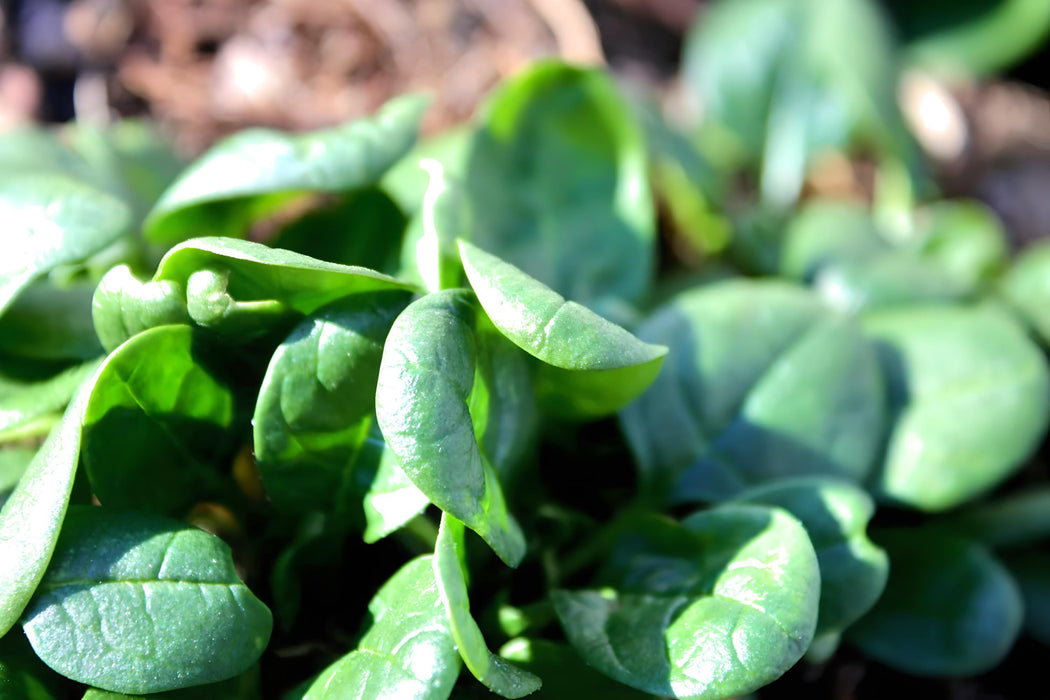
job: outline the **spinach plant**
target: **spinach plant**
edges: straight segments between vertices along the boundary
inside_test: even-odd
[[[878,32],[850,49],[859,61],[827,73],[818,70],[874,6],[852,0],[825,17],[813,2],[722,1],[690,44],[690,75],[711,92],[712,116],[747,142],[747,158],[729,167],[646,106],[632,105],[605,72],[546,61],[501,84],[472,124],[416,144],[424,99],[401,97],[368,119],[299,136],[259,129],[232,136],[177,173],[157,140],[130,151],[119,131],[34,132],[0,144],[0,198],[15,250],[0,266],[0,686],[4,698],[333,698],[614,697],[730,698],[760,690],[801,662],[829,662],[845,644],[905,674],[957,676],[983,672],[1002,661],[1024,628],[1045,642],[1050,566],[1039,546],[1050,532],[1046,486],[1032,488],[1050,419],[1045,250],[1033,250],[1011,265],[1000,225],[972,202],[907,203],[903,230],[867,207],[829,200],[792,206],[815,150],[865,137],[891,160],[908,156],[883,93],[896,65],[890,42]],[[762,206],[778,204],[767,238],[755,238],[726,198],[732,167],[760,169]],[[771,23],[780,28],[750,81],[736,81],[718,27],[750,34]],[[695,273],[657,274],[683,262],[658,237],[658,223],[683,229],[709,260]],[[163,183],[133,178],[152,157]],[[775,128],[784,109],[795,115],[787,132]]]

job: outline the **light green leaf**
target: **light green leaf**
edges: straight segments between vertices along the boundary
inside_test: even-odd
[[[388,449],[383,452],[374,478],[364,498],[363,505],[366,522],[363,538],[366,543],[374,543],[402,527],[425,509],[430,502],[429,498],[413,482],[399,465],[396,456]]]
[[[1027,324],[1037,332],[1044,346],[1050,346],[1050,241],[1031,246],[1016,259],[1002,281],[1001,290],[1003,295],[1012,307],[1018,311]]]
[[[0,179],[0,221],[4,222],[5,251],[0,260],[0,315],[29,283],[59,266],[80,262],[112,243],[129,228],[130,212],[124,204],[112,196],[93,187],[60,174],[30,174]]]
[[[234,397],[214,360],[217,348],[190,326],[161,326],[137,335],[112,353],[99,370],[84,413],[83,462],[94,493],[104,505],[120,508],[139,508],[182,516],[197,502],[220,493],[218,466],[233,455],[236,437],[232,432],[235,408]]]
[[[469,402],[476,382],[478,343],[474,328],[476,311],[466,290],[447,290],[426,296],[412,303],[394,323],[385,345],[376,394],[377,419],[383,434],[405,473],[434,504],[461,520],[482,537],[508,565],[516,566],[524,555],[525,543],[520,527],[508,511],[495,468],[479,446]]]
[[[942,200],[930,204],[916,213],[916,220],[922,235],[917,247],[922,258],[931,262],[967,288],[976,290],[1005,268],[1008,262],[1009,251],[1003,225],[994,212],[985,205],[975,200]]]
[[[451,632],[464,663],[474,676],[492,691],[506,698],[518,698],[526,696],[540,689],[542,683],[538,677],[521,669],[489,651],[480,629],[471,615],[466,581],[463,568],[465,530],[463,523],[448,514],[443,513],[433,560],[433,572],[436,579],[438,592],[449,620]]]
[[[7,562],[0,570],[0,636],[4,635],[18,620],[44,575],[52,556],[66,512],[80,455],[82,422],[93,380],[89,378],[81,387],[67,408],[63,417],[30,463],[15,489],[0,511],[0,561]]]
[[[815,287],[831,306],[849,312],[905,307],[926,304],[948,304],[961,301],[971,294],[972,290],[945,270],[907,250],[898,250],[865,260],[845,261],[822,270],[815,280]]]
[[[641,530],[628,531],[617,547],[598,582],[606,586],[593,590],[554,592],[555,607],[570,642],[587,663],[620,682],[656,695],[684,698],[725,698],[746,693],[773,681],[799,660],[812,640],[817,618],[820,581],[817,557],[802,525],[783,510],[751,505],[727,505],[688,517],[681,525],[653,519]]]
[[[902,672],[926,676],[958,676],[979,674],[994,667],[1006,656],[1020,631],[1023,615],[1023,603],[1017,585],[1004,567],[981,547],[968,541],[919,530],[910,529],[880,532],[874,539],[890,556],[891,570],[887,589],[872,611],[851,628],[846,636],[869,656]]]
[[[835,637],[869,610],[875,603],[885,588],[889,567],[886,553],[868,539],[866,528],[874,512],[873,500],[861,489],[847,482],[817,477],[804,477],[793,479],[785,479],[746,492],[737,502],[764,504],[783,508],[801,521],[816,552],[820,569],[821,587],[819,616],[816,633],[818,637]]]
[[[893,424],[881,471],[876,475],[875,486],[884,496],[926,511],[946,510],[989,490],[1015,471],[1043,438],[1050,418],[1050,371],[1040,349],[1007,317],[991,309],[941,308],[931,307],[882,312],[865,318],[865,329],[878,344],[881,364],[887,377]]]
[[[863,261],[883,254],[889,246],[879,233],[869,210],[848,200],[810,200],[801,206],[785,229],[778,274],[799,281],[812,281],[824,267],[843,262]]]
[[[30,448],[10,447],[5,447],[0,450],[0,509],[4,505],[17,485],[21,477],[34,457],[36,450]]]
[[[196,686],[195,687],[146,695],[133,695],[93,688],[88,689],[81,700],[257,700],[261,697],[258,665],[245,673],[225,681]]]
[[[614,413],[636,397],[650,385],[660,370],[667,348],[643,343],[628,332],[577,303],[569,301],[515,267],[462,240],[458,244],[465,271],[479,301],[496,328],[516,345],[543,362],[539,382],[546,403],[560,412],[572,416],[591,418]]]
[[[884,389],[874,348],[848,320],[835,316],[811,292],[777,281],[726,281],[680,294],[647,320],[637,333],[643,340],[675,348],[654,384],[638,400],[621,411],[621,423],[638,461],[644,487],[656,498],[680,501],[719,500],[736,495],[746,487],[789,476],[812,474],[836,475],[856,481],[866,479],[880,451],[885,422]]]
[[[407,563],[382,587],[369,604],[371,624],[355,650],[325,669],[304,694],[302,700],[442,700],[448,697],[459,674],[460,662],[450,621],[440,596],[431,556],[422,556]]]
[[[567,297],[593,307],[620,300],[634,302],[646,294],[654,272],[655,215],[648,183],[647,157],[643,135],[609,76],[601,71],[577,68],[555,62],[536,63],[500,87],[485,108],[472,143],[464,183],[473,208],[473,241]]]
[[[27,636],[40,659],[64,676],[99,688],[127,694],[145,694],[222,681],[242,673],[258,659],[268,643],[272,624],[270,612],[238,578],[229,548],[220,539],[201,530],[159,516],[130,512],[112,513],[99,507],[70,509],[52,562],[22,622]]]
[[[262,383],[253,418],[254,449],[259,472],[271,500],[276,508],[296,513],[316,509],[347,515],[374,473],[385,445],[380,435],[373,435],[375,390],[384,340],[397,314],[408,304],[409,294],[400,290],[350,296],[323,307],[300,323],[274,353]]]
[[[44,381],[31,383],[9,392],[0,394],[0,437],[5,431],[14,429],[36,418],[49,413],[62,411],[73,397],[78,387],[92,375],[101,363],[97,359],[71,367]]]
[[[240,132],[219,143],[190,166],[162,196],[146,219],[145,232],[150,239],[168,243],[184,240],[203,232],[232,237],[243,237],[252,223],[274,212],[297,195],[306,192],[341,192],[373,184],[412,147],[417,135],[418,126],[426,101],[418,97],[402,97],[388,103],[372,117],[334,128],[298,135],[293,135],[266,129],[254,129]]]

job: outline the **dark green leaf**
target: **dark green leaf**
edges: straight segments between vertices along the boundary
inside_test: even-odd
[[[0,217],[5,227],[5,251],[0,261],[0,315],[27,285],[38,277],[60,266],[80,262],[114,242],[130,225],[130,212],[122,202],[101,191],[63,175],[53,174],[34,174],[0,179]]]
[[[517,638],[506,643],[500,650],[500,655],[542,679],[543,683],[542,692],[535,697],[566,698],[600,697],[604,700],[646,700],[652,697],[608,678],[584,663],[572,648],[563,644],[541,639]]]
[[[729,505],[691,516],[679,526],[669,521],[651,521],[645,530],[629,533],[616,549],[602,579],[611,586],[594,590],[554,592],[556,610],[571,644],[587,663],[617,680],[649,693],[685,698],[724,698],[746,693],[773,681],[800,659],[812,639],[817,619],[820,581],[817,558],[801,524],[783,510],[750,505]]]
[[[260,656],[269,639],[272,622],[270,612],[239,579],[228,547],[214,535],[166,518],[132,512],[112,513],[98,507],[70,509],[49,569],[22,623],[35,652],[50,666],[69,678],[106,690],[132,694],[152,693],[226,680],[245,671]]]
[[[139,508],[183,516],[193,504],[217,493],[217,468],[233,455],[234,396],[215,366],[216,349],[189,326],[159,326],[136,336],[109,355],[98,374],[84,414],[83,462],[94,493],[103,504],[117,508]]]
[[[67,508],[80,455],[82,422],[93,380],[87,380],[67,407],[65,414],[28,466],[17,486],[0,511],[0,560],[7,563],[0,568],[0,636],[4,635],[18,620],[37,587],[51,559]]]
[[[104,354],[91,321],[92,296],[95,288],[94,282],[80,282],[67,286],[61,286],[45,279],[29,285],[10,306],[0,319],[0,353],[43,360],[82,361],[96,358]]]
[[[20,630],[16,630],[0,639],[0,698],[7,700],[58,700],[64,697],[62,679],[37,658],[25,637]]]
[[[488,317],[500,332],[518,346],[544,363],[539,381],[547,404],[570,416],[592,418],[614,413],[636,397],[650,385],[660,370],[667,348],[643,343],[628,332],[577,303],[569,301],[515,267],[464,241],[459,241],[460,253],[468,279]]]
[[[872,607],[884,590],[889,569],[886,553],[868,539],[866,528],[874,512],[874,503],[865,492],[849,483],[825,478],[783,479],[747,492],[738,501],[782,507],[801,521],[815,549],[820,568],[821,592],[817,636],[836,635],[854,622]]]
[[[655,210],[648,184],[647,159],[643,136],[610,78],[604,73],[548,61],[534,66],[503,85],[489,101],[471,146],[465,183],[473,211],[473,241],[567,297],[593,307],[617,300],[636,301],[647,292],[654,269]]]
[[[1027,488],[1021,492],[953,513],[935,521],[937,527],[995,549],[1035,544],[1050,537],[1050,489],[1044,487]]]
[[[507,510],[497,473],[488,456],[479,448],[469,402],[476,381],[478,344],[474,329],[476,312],[468,293],[462,290],[447,290],[423,297],[410,305],[396,320],[385,344],[376,395],[376,410],[380,428],[405,473],[430,500],[480,534],[506,563],[515,567],[524,555],[525,541],[519,526]]]
[[[898,670],[915,675],[954,676],[982,673],[998,664],[1011,648],[1022,624],[1023,605],[1017,585],[1005,568],[981,547],[968,541],[917,530],[897,530],[878,533],[874,540],[890,554],[891,570],[886,590],[872,611],[851,628],[847,636],[868,655]]]
[[[539,690],[541,686],[541,680],[532,674],[517,667],[489,651],[479,628],[471,615],[466,581],[463,568],[465,530],[463,523],[443,513],[433,561],[433,569],[439,595],[449,620],[451,632],[460,655],[467,667],[476,678],[492,691],[506,698],[520,698]]]
[[[677,500],[718,500],[735,495],[745,487],[781,477],[814,474],[838,475],[854,480],[865,480],[879,452],[885,423],[884,390],[874,349],[847,320],[834,317],[811,292],[777,281],[728,281],[683,293],[652,316],[638,331],[641,339],[675,348],[660,375],[647,392],[621,412],[621,422],[641,468],[643,485],[659,497]]]
[[[1024,605],[1024,627],[1027,633],[1044,645],[1050,646],[1050,560],[1044,551],[1028,551],[1008,556],[1004,562],[1020,587]]]
[[[1043,438],[1050,415],[1050,373],[1042,353],[1009,318],[990,309],[942,308],[929,307],[884,312],[867,317],[864,328],[878,342],[880,359],[887,378],[894,421],[883,465],[875,483],[882,494],[913,507],[931,511],[948,509],[987,491],[1015,471]]]
[[[295,512],[318,509],[345,514],[349,512],[374,473],[385,446],[380,435],[371,435],[374,418],[374,398],[384,340],[397,314],[408,304],[409,294],[401,290],[350,296],[324,307],[305,319],[275,351],[262,383],[253,420],[254,447],[258,468],[271,501],[278,508]]]
[[[191,165],[163,195],[144,223],[147,236],[156,241],[175,242],[205,231],[222,236],[243,237],[252,223],[272,213],[302,192],[340,192],[371,185],[409,150],[415,141],[425,101],[417,97],[404,97],[389,102],[373,117],[331,129],[297,135],[262,129],[243,131],[222,141]]]
[[[378,592],[368,606],[371,624],[355,650],[327,668],[310,686],[302,700],[381,700],[442,700],[448,697],[459,674],[460,662],[450,621],[439,593],[431,556],[415,558],[400,569]]]

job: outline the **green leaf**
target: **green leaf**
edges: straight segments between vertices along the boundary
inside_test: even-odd
[[[443,513],[432,564],[439,596],[447,614],[455,644],[466,666],[477,679],[492,691],[506,698],[518,698],[526,696],[540,689],[542,683],[538,677],[517,667],[489,651],[480,629],[471,615],[466,581],[463,568],[465,528],[464,524],[448,514]]]
[[[738,142],[761,172],[761,188],[764,200],[786,206],[796,201],[812,158],[821,151],[840,150],[857,145],[892,151],[904,150],[903,131],[895,105],[896,68],[894,43],[879,7],[868,0],[841,0],[832,4],[817,0],[721,0],[711,5],[695,22],[687,38],[683,58],[683,72],[687,86],[703,106],[705,122],[713,122]]]
[[[541,361],[539,382],[546,404],[569,416],[592,418],[614,413],[635,398],[650,385],[660,370],[667,348],[643,343],[628,332],[577,303],[569,301],[512,265],[462,240],[458,244],[465,271],[479,301],[496,328],[516,345]]]
[[[948,304],[964,300],[973,291],[945,270],[907,250],[889,252],[867,260],[846,261],[823,270],[815,281],[816,288],[831,306],[850,312],[895,308],[927,304]]]
[[[380,435],[371,435],[374,418],[374,399],[384,340],[397,314],[408,304],[409,294],[400,290],[350,296],[328,305],[306,318],[275,351],[261,385],[253,419],[254,448],[259,472],[271,500],[276,508],[298,513],[316,509],[346,514],[351,510],[375,470],[385,446]]]
[[[422,209],[425,195],[430,183],[430,176],[421,166],[422,162],[429,159],[438,161],[446,174],[457,179],[461,178],[465,170],[471,140],[472,132],[466,125],[460,125],[435,135],[421,139],[412,149],[382,176],[379,186],[390,195],[403,211],[409,214],[416,214]]]
[[[460,663],[450,621],[440,596],[431,556],[422,556],[407,563],[380,589],[368,606],[371,623],[355,650],[328,667],[309,687],[302,700],[352,699],[367,700],[442,700],[448,697],[459,674]]]
[[[1044,551],[1026,551],[1007,556],[1004,561],[1011,574],[1019,585],[1023,600],[1024,614],[1024,628],[1029,635],[1044,645],[1050,646],[1050,563]]]
[[[0,354],[45,360],[55,360],[64,362],[91,360],[104,354],[91,321],[91,306],[95,285],[93,281],[79,282],[66,286],[57,284],[48,279],[43,279],[29,285],[9,307],[0,320]]]
[[[878,344],[881,364],[887,377],[893,424],[881,471],[876,475],[875,486],[883,495],[912,507],[928,511],[946,510],[987,491],[1014,472],[1037,446],[1050,422],[1050,371],[1041,352],[1009,318],[989,308],[977,309],[931,307],[882,312],[865,318],[865,329]]]
[[[429,498],[417,487],[400,466],[393,452],[388,449],[383,452],[373,481],[364,497],[363,504],[366,523],[363,539],[366,543],[374,543],[402,527],[425,509],[430,502]]]
[[[193,504],[219,492],[217,468],[233,455],[235,436],[231,434],[234,421],[234,396],[214,361],[218,350],[190,326],[161,326],[136,335],[109,356],[98,373],[84,413],[83,462],[94,493],[103,504],[117,508],[137,508],[182,516]]]
[[[106,193],[63,175],[53,174],[31,174],[0,179],[0,221],[5,222],[5,253],[0,260],[0,315],[29,283],[59,266],[80,262],[112,243],[129,228],[130,212],[124,204]]]
[[[868,209],[856,203],[842,200],[818,200],[810,200],[800,207],[785,229],[778,274],[799,281],[811,281],[826,267],[844,262],[863,261],[883,254],[889,246],[879,233]]]
[[[1035,330],[1045,346],[1050,346],[1050,241],[1031,246],[1018,257],[1002,281],[1001,290],[1003,295],[1012,307],[1018,311],[1027,324]]]
[[[81,700],[257,700],[261,697],[258,666],[254,666],[245,673],[225,681],[196,686],[195,687],[146,695],[132,695],[93,688],[88,689]]]
[[[817,618],[820,578],[816,555],[801,524],[783,510],[750,505],[727,505],[688,517],[680,526],[669,521],[653,520],[643,529],[628,533],[615,550],[601,580],[609,587],[579,591],[558,590],[553,594],[557,612],[570,642],[587,663],[616,680],[649,693],[685,698],[724,698],[747,693],[776,679],[801,658],[813,637]]]
[[[62,679],[47,667],[37,658],[25,637],[19,629],[0,639],[0,696],[6,700],[58,700],[65,697]]]
[[[34,457],[36,450],[29,448],[5,447],[0,450],[0,509],[4,505],[17,485],[21,477]]]
[[[52,556],[66,512],[80,455],[82,422],[93,380],[88,380],[81,387],[67,408],[63,418],[55,427],[26,469],[17,486],[0,511],[0,561],[9,563],[0,568],[0,636],[6,634],[19,618],[44,575]]]
[[[611,79],[604,72],[571,67],[557,62],[538,63],[506,83],[489,99],[471,146],[464,184],[473,209],[473,241],[569,298],[592,307],[620,300],[637,301],[647,292],[654,270],[655,214],[648,182],[647,158],[643,135]]]
[[[22,622],[26,635],[42,660],[61,674],[88,685],[125,694],[145,694],[222,681],[242,673],[255,662],[268,643],[272,622],[270,612],[238,578],[229,548],[214,535],[166,518],[134,512],[113,513],[101,508],[71,508],[47,573]]]
[[[31,383],[0,395],[0,440],[5,431],[12,430],[46,414],[64,410],[78,388],[82,384],[93,374],[100,364],[97,359],[71,367],[44,381]]]
[[[302,192],[340,192],[372,185],[413,146],[426,101],[418,97],[402,97],[388,103],[372,117],[335,128],[297,135],[265,129],[246,130],[225,139],[188,167],[156,204],[145,221],[146,236],[157,242],[176,242],[205,231],[220,236],[243,237],[252,224],[272,213]]]
[[[500,650],[500,655],[544,680],[542,697],[555,698],[572,698],[599,697],[603,700],[651,700],[651,696],[612,680],[585,664],[572,648],[566,645],[542,639],[518,638],[509,641]]]
[[[829,312],[814,295],[803,289],[777,281],[727,281],[682,293],[648,319],[638,333],[643,340],[675,348],[661,373],[647,392],[621,412],[621,423],[638,462],[644,487],[656,498],[679,501],[718,500],[736,495],[746,487],[789,476],[812,474],[836,475],[857,481],[866,479],[880,451],[885,421],[884,390],[874,349],[850,322]]]
[[[1015,547],[1035,544],[1050,537],[1050,488],[1043,487],[1029,487],[1024,491],[965,509],[961,509],[933,522],[936,527],[994,549]]]
[[[918,244],[918,251],[922,258],[931,262],[969,289],[977,289],[1005,268],[1008,262],[1009,252],[1003,224],[987,206],[975,200],[945,200],[934,202],[917,212],[916,217],[922,236]]]
[[[144,283],[135,279],[126,268],[116,267],[103,278],[95,295],[93,312],[95,325],[104,346],[111,349],[136,333],[162,323],[194,323],[242,342],[282,328],[286,334],[302,316],[312,313],[326,304],[348,295],[381,290],[412,290],[411,286],[372,270],[322,261],[289,251],[270,248],[261,244],[233,239],[205,237],[191,240],[172,248],[161,261],[152,280]]]
[[[1050,31],[1050,7],[1043,3],[1020,0],[937,0],[915,3],[908,0],[891,0],[886,3],[905,40],[904,59],[910,65],[964,79],[992,76],[1003,71],[1039,48]]]
[[[1004,567],[981,547],[971,542],[920,530],[909,529],[880,532],[874,540],[890,554],[891,570],[887,588],[873,610],[849,630],[847,637],[869,656],[902,672],[926,676],[956,676],[978,674],[995,667],[1009,651],[1020,630],[1024,607],[1017,585]]]
[[[478,344],[474,330],[476,311],[466,290],[449,290],[431,294],[412,303],[395,321],[385,344],[376,394],[376,409],[379,427],[406,474],[435,505],[459,519],[484,538],[505,562],[515,567],[524,555],[525,543],[520,527],[508,511],[495,468],[479,446],[469,403],[477,371]]]
[[[818,637],[837,634],[857,620],[873,606],[884,590],[889,569],[886,553],[868,539],[866,528],[874,512],[874,505],[870,497],[861,489],[849,483],[825,478],[804,477],[795,479],[786,479],[746,492],[738,501],[782,507],[801,521],[813,545],[819,562],[821,583],[820,606],[816,633]]]

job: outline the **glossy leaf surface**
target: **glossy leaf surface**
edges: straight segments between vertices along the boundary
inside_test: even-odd
[[[648,186],[647,160],[642,134],[611,80],[601,72],[550,62],[536,65],[507,82],[490,99],[473,140],[464,181],[473,212],[473,241],[569,298],[591,307],[616,299],[636,301],[646,292],[653,274],[654,206]]]
[[[80,262],[113,242],[126,231],[130,223],[130,212],[122,202],[104,192],[63,175],[53,174],[34,174],[4,178],[0,183],[0,221],[4,221],[5,239],[5,253],[0,260],[0,314],[31,281],[59,266]]]
[[[120,508],[139,508],[182,516],[196,502],[216,493],[219,466],[234,450],[231,438],[235,409],[233,393],[216,369],[214,359],[215,349],[201,338],[198,331],[188,326],[161,326],[137,335],[110,355],[99,371],[84,414],[83,461],[94,492],[104,505]]]
[[[112,513],[100,508],[77,508],[69,512],[51,565],[23,621],[24,630],[40,659],[67,677],[103,689],[132,694],[152,693],[225,680],[246,670],[259,657],[269,640],[272,622],[270,612],[238,578],[228,546],[215,536],[166,518],[132,512]]]
[[[591,418],[614,413],[639,395],[655,379],[668,348],[643,343],[628,332],[577,303],[571,302],[515,267],[464,241],[459,241],[460,253],[468,279],[488,317],[500,332],[516,345],[544,363],[540,380],[547,404],[566,414]]]
[[[874,540],[886,549],[892,564],[887,588],[874,609],[850,630],[847,637],[868,655],[898,670],[915,675],[952,676],[977,674],[994,667],[1007,654],[1019,632],[1023,616],[1023,603],[1017,585],[1004,567],[981,547],[968,541],[915,530],[896,530],[879,533]]]
[[[426,296],[412,303],[394,323],[385,344],[376,394],[377,419],[383,434],[405,473],[431,501],[481,535],[505,562],[515,567],[524,555],[525,541],[519,526],[508,511],[495,467],[479,447],[469,403],[476,376],[478,346],[474,329],[476,311],[467,292],[460,290],[448,290]]]
[[[838,475],[854,480],[865,480],[879,452],[885,416],[882,381],[874,349],[848,320],[834,317],[810,291],[776,281],[727,281],[682,293],[651,316],[638,330],[641,339],[675,348],[655,382],[640,398],[621,412],[621,422],[641,469],[643,484],[658,497],[681,501],[722,499],[770,479],[808,474]]]
[[[407,563],[380,589],[368,606],[371,623],[355,650],[324,670],[303,695],[303,700],[353,699],[364,700],[445,700],[459,676],[460,660],[448,615],[440,596],[431,556],[422,556]]]
[[[474,676],[494,693],[506,698],[520,698],[539,690],[541,686],[540,678],[515,666],[489,650],[478,626],[471,614],[466,581],[463,569],[465,528],[462,523],[445,513],[442,519],[433,559],[433,572],[437,582],[438,593],[448,616],[451,632],[464,663]]]
[[[161,197],[146,220],[145,229],[150,239],[171,243],[205,233],[242,238],[252,223],[277,210],[296,194],[304,192],[341,192],[372,184],[411,148],[416,138],[419,120],[425,107],[425,101],[417,97],[403,97],[388,103],[374,116],[339,127],[300,135],[295,135],[264,129],[243,131],[222,141],[191,165]]]
[[[738,501],[780,507],[794,515],[804,526],[818,558],[821,582],[820,607],[816,632],[818,636],[838,633],[853,623],[873,606],[885,588],[889,567],[887,554],[867,537],[866,529],[875,509],[872,499],[861,489],[847,482],[824,478],[800,478],[784,480],[746,492]]]
[[[724,698],[746,693],[773,681],[800,659],[812,639],[817,619],[820,579],[817,558],[802,525],[783,510],[750,505],[727,505],[688,517],[680,526],[670,521],[651,520],[645,529],[627,533],[617,546],[599,581],[608,587],[579,591],[557,590],[553,596],[557,612],[569,641],[586,662],[618,681],[652,694],[686,698]]]
[[[875,479],[878,490],[891,499],[928,511],[945,510],[985,492],[1013,472],[1038,444],[1050,419],[1050,372],[1040,351],[1009,318],[990,309],[935,308],[931,307],[879,313],[865,318],[865,329],[878,344],[881,363],[887,378],[893,423],[883,466]]]

